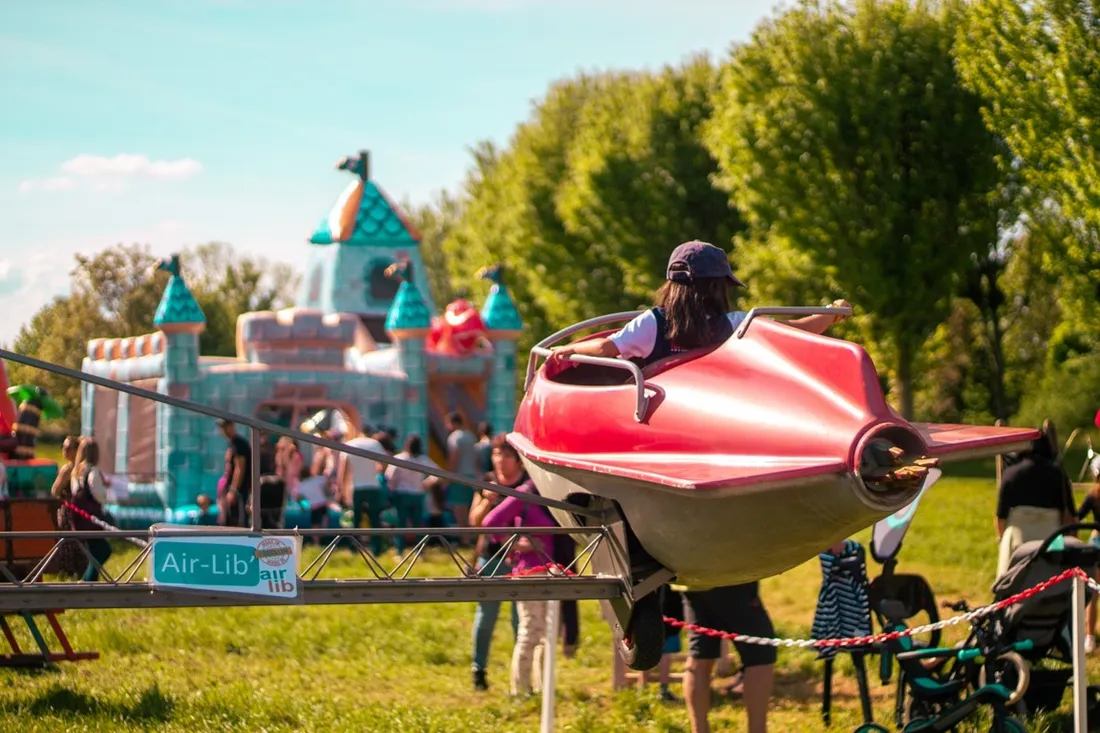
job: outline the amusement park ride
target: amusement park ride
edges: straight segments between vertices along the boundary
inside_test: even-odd
[[[886,405],[872,361],[859,345],[794,329],[764,317],[836,313],[822,308],[759,308],[751,311],[736,334],[718,348],[678,354],[641,369],[627,360],[572,355],[563,369],[536,364],[552,345],[578,333],[635,316],[626,312],[582,322],[549,337],[532,348],[524,395],[510,440],[520,453],[542,496],[533,496],[184,400],[0,349],[0,358],[249,427],[255,449],[264,431],[534,502],[547,508],[581,548],[576,564],[544,577],[483,577],[451,549],[462,574],[454,578],[409,577],[433,536],[448,548],[443,530],[420,530],[426,538],[391,571],[359,544],[364,536],[402,531],[382,529],[261,530],[258,479],[254,475],[251,529],[154,527],[146,531],[61,532],[5,530],[0,539],[56,542],[29,571],[18,574],[0,564],[8,585],[0,586],[0,613],[47,608],[105,608],[241,605],[295,602],[310,604],[544,599],[599,599],[616,634],[620,651],[631,668],[648,670],[661,659],[664,625],[654,590],[671,581],[701,587],[746,582],[777,574],[815,556],[821,549],[906,507],[940,472],[929,470],[941,460],[994,455],[1026,448],[1039,434],[1035,429],[909,423]],[[332,538],[320,557],[298,575],[292,597],[247,595],[171,587],[137,576],[159,542],[203,538]],[[144,547],[122,573],[91,584],[44,581],[43,571],[62,542],[92,537],[131,538]],[[332,552],[342,543],[353,542],[371,572],[369,577],[336,580],[321,577]],[[523,535],[520,527],[500,552],[504,553]]]

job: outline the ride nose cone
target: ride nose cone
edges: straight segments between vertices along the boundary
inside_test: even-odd
[[[924,483],[930,469],[938,465],[938,459],[921,456],[907,455],[905,449],[884,438],[877,438],[868,442],[860,456],[859,473],[868,489],[875,492],[882,493],[919,489]]]

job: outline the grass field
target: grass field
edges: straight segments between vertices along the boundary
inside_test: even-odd
[[[539,700],[511,701],[506,694],[512,633],[503,619],[496,632],[490,672],[491,692],[478,694],[471,691],[469,665],[473,604],[453,604],[67,612],[63,619],[76,648],[100,650],[103,658],[42,672],[0,671],[0,731],[131,730],[326,730],[501,733],[538,730]],[[906,541],[899,570],[929,577],[939,600],[962,597],[985,603],[997,560],[992,521],[995,495],[991,463],[953,467],[925,500]],[[611,690],[611,638],[594,601],[582,603],[582,645],[575,659],[560,661],[557,730],[596,733],[615,731],[688,731],[684,706],[660,703],[655,684],[643,692]],[[808,651],[780,650],[771,731],[823,731],[820,718],[821,666]],[[762,594],[781,636],[808,637],[821,573],[816,559],[762,584]],[[847,660],[842,660],[835,684],[832,730],[851,731],[859,722],[854,680]],[[745,730],[741,703],[717,699],[711,718],[717,730]],[[889,725],[893,687],[881,687],[873,670],[870,677],[877,721]],[[1033,731],[1070,730],[1068,693],[1061,713],[1029,723]],[[130,551],[120,547],[110,566],[122,564]],[[340,569],[349,573],[358,568],[345,554]],[[1080,460],[1067,461],[1075,475]],[[1100,674],[1100,660],[1089,667]],[[868,531],[856,537],[867,543]]]

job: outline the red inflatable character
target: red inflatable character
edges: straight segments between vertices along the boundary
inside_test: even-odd
[[[4,361],[0,359],[0,436],[11,436],[16,418],[16,412],[14,403],[8,396],[9,383]]]
[[[477,309],[466,299],[459,299],[448,304],[442,316],[434,318],[427,341],[427,349],[432,352],[460,356],[472,353],[488,336],[487,329]]]

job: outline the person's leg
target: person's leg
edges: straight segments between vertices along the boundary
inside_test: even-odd
[[[532,652],[532,667],[530,677],[532,684],[532,692],[539,693],[542,689],[543,658],[546,653],[546,648],[550,641],[546,638],[548,626],[547,622],[548,602],[544,601],[533,601],[531,626],[529,632],[534,641]]]
[[[774,666],[769,664],[749,667],[744,667],[744,700],[748,721],[748,733],[766,733],[767,727],[767,712],[772,691],[774,676]]]
[[[1097,612],[1097,606],[1100,596],[1094,595],[1088,604],[1086,610],[1086,626],[1088,630],[1085,641],[1086,653],[1092,653],[1095,648],[1095,639],[1097,635],[1097,627],[1098,623]],[[1098,573],[1095,579],[1100,580],[1100,573]]]
[[[393,505],[397,515],[397,524],[398,528],[405,528],[409,527],[409,510],[408,495],[399,493],[390,493],[390,500]],[[395,552],[399,555],[404,555],[406,547],[406,538],[404,534],[399,534],[394,537]]]
[[[701,659],[693,657],[689,657],[686,664],[684,678],[684,696],[687,706],[692,733],[710,733],[710,729],[708,717],[711,699],[711,675],[715,659]]]
[[[448,507],[453,515],[457,527],[463,528],[468,527],[468,518],[473,496],[473,489],[463,484],[453,483],[448,486],[447,493]],[[459,543],[465,545],[472,545],[474,541],[474,536],[461,535],[458,539]]]
[[[487,683],[485,677],[490,654],[493,634],[498,615],[501,602],[497,601],[484,601],[478,603],[475,613],[473,636],[473,670],[475,685],[478,689],[487,689]]]
[[[409,494],[404,496],[409,528],[419,528],[424,525],[425,505],[425,497],[421,494]],[[418,544],[424,536],[413,531],[413,541]]]
[[[563,640],[563,655],[567,658],[574,658],[579,640],[579,610],[577,600],[565,600],[560,603]]]
[[[767,726],[767,714],[774,681],[774,666],[777,656],[775,647],[734,642],[742,662],[743,684],[743,695],[748,721],[748,733],[765,733]],[[735,587],[725,600],[730,624],[734,627],[726,630],[734,630],[747,635],[768,638],[776,635],[770,618],[758,594],[758,583]]]
[[[386,494],[381,488],[371,487],[364,491],[366,502],[366,510],[371,527],[379,529],[382,525],[381,516],[386,506],[387,498]],[[381,535],[375,535],[370,538],[371,553],[378,557],[385,551],[385,543]]]
[[[511,684],[510,691],[513,696],[523,695],[531,692],[531,667],[534,648],[537,638],[533,636],[534,614],[534,603],[529,601],[517,601],[519,617],[519,628],[513,654],[511,668]]]
[[[683,685],[692,733],[711,733],[708,718],[711,700],[711,678],[714,664],[720,654],[720,639],[689,630],[689,656],[685,669]],[[720,619],[711,603],[713,591],[689,591],[682,595],[685,622],[711,628],[718,628]]]
[[[100,565],[104,565],[113,552],[110,545],[107,540],[97,538],[89,540],[87,544],[89,552]],[[88,566],[82,579],[87,582],[94,582],[98,580],[100,576],[99,570],[95,564],[89,561]]]

